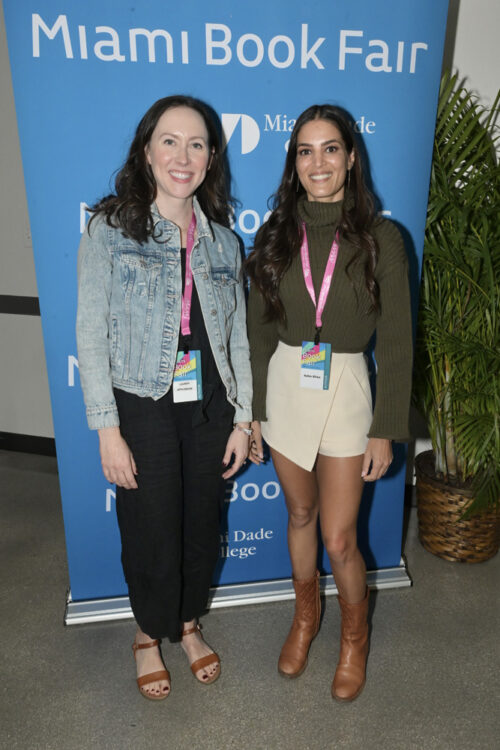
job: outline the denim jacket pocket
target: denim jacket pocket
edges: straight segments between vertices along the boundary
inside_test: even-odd
[[[225,312],[227,317],[230,317],[234,312],[236,305],[236,290],[238,282],[234,270],[228,267],[213,267],[211,270],[212,281],[216,296],[217,302],[221,304],[222,308]]]
[[[161,256],[137,252],[136,246],[120,245],[118,255],[119,260],[122,285],[126,294],[126,298],[130,300],[131,295],[142,297],[150,297],[154,292],[156,287],[157,279],[160,273],[162,265],[162,260]]]

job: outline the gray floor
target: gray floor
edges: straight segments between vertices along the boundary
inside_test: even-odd
[[[373,598],[373,628],[366,689],[354,704],[337,704],[330,699],[330,684],[336,659],[339,625],[336,599],[328,596],[321,631],[313,645],[307,672],[294,682],[280,678],[275,667],[277,654],[288,628],[292,606],[289,602],[216,610],[205,618],[205,634],[222,656],[223,670],[220,680],[211,686],[197,685],[178,646],[166,647],[166,660],[172,675],[172,693],[166,702],[156,704],[142,699],[136,690],[131,648],[134,631],[132,621],[63,627],[64,598],[68,581],[56,466],[54,459],[0,451],[0,542],[1,662],[0,748],[81,750],[169,747],[180,750],[198,747],[214,750],[230,748],[304,750],[330,748],[338,750],[495,750],[500,747],[499,664],[500,615],[498,597],[500,556],[478,566],[447,563],[425,552],[417,542],[414,509],[410,515],[405,552],[414,587],[377,593]]]

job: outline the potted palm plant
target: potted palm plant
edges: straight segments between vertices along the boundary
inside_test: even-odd
[[[486,110],[455,76],[445,74],[441,82],[438,106],[425,238],[415,358],[414,403],[427,422],[434,450],[418,455],[416,461],[419,536],[424,548],[446,559],[474,562],[486,560],[499,550],[500,469],[500,168],[495,147],[499,137],[496,119],[499,113],[500,91],[490,111]]]

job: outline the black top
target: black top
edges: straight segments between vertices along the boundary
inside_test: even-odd
[[[200,303],[195,284],[193,278],[193,287],[191,304],[190,323],[191,334],[188,342],[185,341],[181,331],[179,331],[179,351],[183,351],[186,343],[190,350],[199,350],[201,358],[202,388],[203,393],[201,402],[187,402],[175,404],[179,407],[191,407],[193,411],[193,423],[207,421],[206,410],[207,405],[215,398],[220,404],[221,416],[227,416],[226,411],[234,412],[233,407],[227,401],[226,391],[215,362],[206,329]],[[184,293],[186,262],[186,249],[181,247],[181,260],[182,288]]]

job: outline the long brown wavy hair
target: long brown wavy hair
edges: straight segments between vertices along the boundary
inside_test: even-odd
[[[302,127],[312,120],[326,120],[337,126],[348,154],[355,154],[354,164],[350,171],[349,183],[345,190],[339,229],[339,233],[356,247],[356,252],[346,268],[348,276],[350,267],[359,259],[363,261],[365,283],[374,310],[379,310],[379,289],[374,275],[378,257],[378,245],[371,231],[376,217],[373,198],[365,183],[359,150],[356,145],[352,126],[343,110],[333,105],[324,104],[310,106],[298,117],[291,136],[283,174],[279,188],[272,198],[272,212],[268,220],[261,226],[256,235],[252,251],[246,261],[246,271],[251,281],[262,294],[265,304],[265,316],[268,321],[275,320],[286,322],[286,313],[279,295],[280,282],[295,256],[299,253],[302,240],[302,227],[298,212],[298,201],[305,192],[298,178],[296,163],[298,134]]]
[[[118,173],[115,180],[115,193],[104,197],[90,209],[94,215],[103,214],[110,226],[119,227],[125,235],[143,244],[149,237],[154,237],[154,223],[150,208],[157,196],[157,186],[150,166],[146,158],[145,149],[161,116],[169,109],[177,107],[187,107],[199,113],[205,124],[208,134],[208,145],[212,155],[210,167],[203,182],[196,191],[196,196],[204,213],[207,218],[225,226],[229,226],[229,202],[226,187],[226,178],[220,139],[211,109],[204,102],[192,97],[181,95],[174,95],[160,99],[154,103],[141,119],[130,147],[125,163]]]

